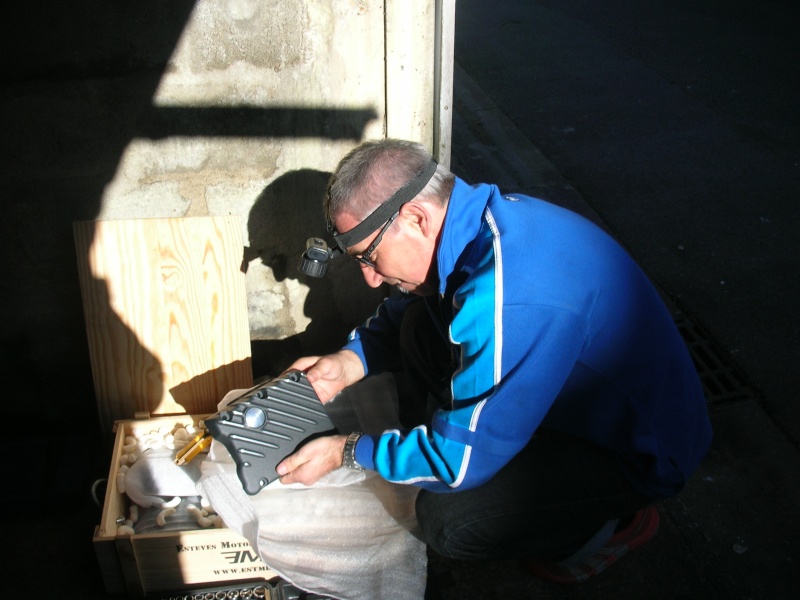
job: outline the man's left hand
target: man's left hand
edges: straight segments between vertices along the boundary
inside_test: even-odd
[[[286,458],[277,465],[276,470],[280,477],[280,481],[285,484],[298,483],[306,485],[311,485],[325,475],[342,466],[343,452],[347,436],[337,435],[317,438],[304,445],[296,452]]]

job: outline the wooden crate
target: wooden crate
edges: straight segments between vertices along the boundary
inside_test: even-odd
[[[199,418],[186,415],[121,421],[116,424],[116,435],[101,521],[94,534],[94,548],[103,574],[106,590],[110,593],[127,593],[132,596],[142,596],[153,592],[186,590],[195,587],[205,587],[222,582],[268,580],[277,576],[262,561],[246,539],[228,528],[211,528],[126,535],[118,535],[119,522],[129,516],[129,500],[116,486],[126,437],[132,434],[134,428],[155,430],[197,424]]]
[[[244,274],[241,269],[243,250],[239,217],[200,217],[196,218],[78,222],[74,226],[80,281],[99,417],[109,432],[116,431],[101,521],[94,534],[94,546],[108,592],[140,596],[154,592],[189,589],[222,582],[267,579],[274,577],[245,539],[226,528],[126,535],[119,535],[117,519],[128,516],[128,497],[117,489],[116,480],[125,439],[133,427],[195,424],[198,418],[215,412],[218,401],[229,391],[253,386]]]

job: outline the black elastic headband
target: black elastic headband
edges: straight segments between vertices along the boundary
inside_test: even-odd
[[[340,234],[329,223],[329,230],[332,234],[340,252],[345,253],[347,248],[354,246],[366,238],[388,220],[400,207],[414,198],[423,190],[435,173],[438,165],[432,157],[429,162],[410,180],[405,184],[386,201],[373,211],[369,216],[356,226],[348,231]]]

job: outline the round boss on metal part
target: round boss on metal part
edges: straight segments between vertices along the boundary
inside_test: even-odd
[[[244,414],[244,421],[246,426],[253,429],[261,429],[266,422],[266,413],[259,407],[252,406],[247,408]]]

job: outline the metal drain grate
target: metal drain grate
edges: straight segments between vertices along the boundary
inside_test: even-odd
[[[753,389],[747,384],[737,368],[720,348],[699,327],[686,317],[679,317],[675,321],[679,331],[688,347],[701,381],[708,404],[717,404],[748,399],[754,399],[756,395]]]

